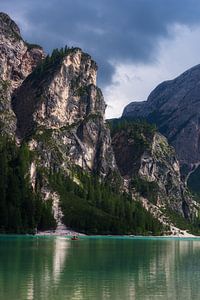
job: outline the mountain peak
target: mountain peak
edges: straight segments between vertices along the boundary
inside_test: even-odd
[[[6,13],[2,12],[0,12],[0,32],[8,33],[11,32],[15,35],[18,35],[16,36],[21,37],[21,35],[20,30],[18,26]]]
[[[16,92],[13,98],[13,107],[18,119],[18,127],[21,137],[29,135],[34,125],[57,129],[61,127],[71,125],[78,122],[90,114],[97,114],[104,117],[105,103],[101,92],[96,85],[97,66],[90,56],[78,48],[69,48],[65,47],[65,49],[55,49],[51,56],[47,56],[45,60],[30,74]],[[24,108],[26,111],[26,117],[23,116]]]

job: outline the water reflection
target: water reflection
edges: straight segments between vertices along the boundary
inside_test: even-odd
[[[30,280],[27,284],[27,300],[34,300],[34,287],[33,276],[29,278],[31,279]]]
[[[180,240],[116,239],[85,239],[73,242],[63,238],[4,238],[0,237],[0,299],[5,300],[41,299],[56,300],[68,299],[72,300],[87,299],[125,299],[149,299],[182,299],[199,299],[200,291],[200,276],[199,272],[200,262],[200,240]]]
[[[65,263],[65,259],[67,254],[67,250],[70,246],[69,242],[64,238],[58,238],[56,239],[55,240],[54,245],[53,264],[53,279],[54,283],[59,284],[59,282],[60,274],[62,273]]]

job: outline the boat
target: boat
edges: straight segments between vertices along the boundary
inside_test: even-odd
[[[71,236],[71,240],[78,240],[78,237],[77,236],[73,236],[72,238]]]

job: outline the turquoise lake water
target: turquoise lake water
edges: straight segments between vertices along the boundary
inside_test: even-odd
[[[62,237],[40,237],[0,236],[0,300],[38,300],[89,299],[93,300],[104,299],[120,300],[133,299],[141,300],[160,299],[168,300],[179,299],[193,300],[200,299],[200,239],[186,239],[138,238],[84,237],[77,241],[68,240]]]

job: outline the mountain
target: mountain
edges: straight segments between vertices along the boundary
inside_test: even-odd
[[[112,136],[112,142],[117,164],[121,174],[125,179],[130,181],[130,185],[153,202],[155,204],[166,205],[166,203],[181,213],[187,218],[189,217],[189,203],[187,203],[187,197],[183,197],[184,187],[181,181],[179,163],[177,160],[174,149],[169,146],[166,138],[156,131],[154,127],[148,124],[142,123],[135,123],[131,122],[130,124],[122,125],[120,130],[113,129]],[[183,198],[183,203],[179,200]]]
[[[195,217],[197,204],[192,198],[181,178],[180,167],[174,148],[168,144],[167,139],[161,134],[157,130],[155,126],[143,121],[136,121],[124,119],[115,119],[110,121],[112,141],[112,144],[115,155],[117,165],[121,175],[124,179],[125,184],[135,197],[139,196],[145,207],[161,221],[165,221],[168,225],[174,212],[183,217],[190,220]]]
[[[156,124],[160,132],[166,136],[170,144],[173,145],[176,150],[177,155],[181,165],[181,171],[184,178],[192,185],[191,179],[188,180],[191,174],[195,180],[195,171],[198,176],[200,159],[200,142],[199,144],[200,136],[200,65],[197,65],[182,74],[173,80],[167,81],[162,83],[152,91],[147,100],[148,101],[136,102],[130,103],[124,110],[123,117],[142,118]],[[195,188],[199,189],[197,183]]]
[[[26,77],[29,75],[36,66],[45,56],[43,49],[40,46],[29,44],[22,39],[19,28],[16,24],[8,15],[4,13],[0,13],[0,96],[3,100],[0,104],[0,122],[4,128],[5,131],[12,135],[15,129],[16,125],[16,119],[11,108],[11,96],[14,90],[18,88]]]
[[[0,178],[0,231],[24,233],[43,230],[69,227],[79,231],[91,234],[160,234],[167,230],[175,231],[174,225],[179,225],[183,229],[192,229],[198,231],[198,205],[188,192],[180,177],[179,165],[174,151],[165,138],[149,124],[129,122],[125,124],[118,120],[107,122],[104,117],[106,106],[101,90],[96,86],[97,65],[90,56],[78,48],[68,48],[56,49],[47,57],[40,46],[27,44],[22,38],[18,27],[6,14],[0,13],[1,33],[1,49],[0,53],[2,74],[0,79],[2,87],[0,101],[1,112],[0,133],[0,163],[1,167]]]
[[[75,164],[88,171],[93,171],[104,176],[116,168],[114,158],[110,143],[110,135],[104,121],[105,103],[101,91],[96,85],[96,76],[97,66],[90,56],[84,53],[78,48],[67,49],[61,51],[55,50],[51,57],[47,57],[45,61],[37,68],[27,78],[14,94],[12,102],[14,111],[17,118],[17,135],[19,139],[30,139],[29,143],[33,145],[34,149],[39,149],[41,140],[47,135],[46,143],[45,147],[48,148],[53,146],[59,153],[62,158],[63,164],[66,163],[66,167],[70,164]],[[44,163],[50,167],[53,163],[53,157],[46,158]]]

